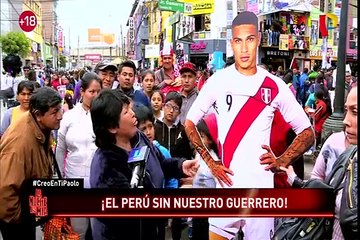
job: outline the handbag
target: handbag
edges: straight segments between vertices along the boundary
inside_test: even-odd
[[[332,238],[333,224],[334,218],[275,218],[275,228],[273,236],[270,238],[273,240],[329,240]],[[341,154],[335,162],[329,176],[323,181],[319,179],[309,179],[303,186],[303,188],[323,188],[332,190],[335,195],[343,188],[343,183],[342,185],[346,170],[349,164],[349,160],[358,149],[351,145],[346,151]],[[335,200],[334,202],[334,210],[335,208]]]
[[[344,189],[342,195],[339,216],[341,229],[345,239],[359,239],[358,230],[358,203],[357,196],[358,198],[357,167],[357,150],[353,155],[349,162],[345,176],[344,185]]]
[[[70,222],[68,218],[62,217],[53,217],[44,224],[43,231],[43,240],[80,240],[80,235],[73,230],[70,224]],[[54,168],[57,174],[59,179],[62,179],[62,177],[60,169],[55,158],[55,156],[53,152],[51,150],[51,154],[54,162]]]

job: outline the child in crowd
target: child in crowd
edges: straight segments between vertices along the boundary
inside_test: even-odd
[[[145,70],[141,75],[142,86],[144,94],[150,99],[154,88],[155,82],[155,75],[153,71],[151,70]]]
[[[163,109],[165,98],[163,94],[160,90],[154,90],[151,95],[150,98],[152,109],[152,111],[156,120],[162,120],[164,116]]]
[[[74,107],[73,100],[73,92],[71,90],[67,90],[64,98],[63,111],[65,112],[73,108]]]
[[[202,140],[209,151],[214,160],[219,160],[219,147],[217,125],[216,117],[213,113],[208,115],[197,124],[197,129],[199,132]],[[210,170],[205,162],[197,152],[195,159],[199,159],[200,166],[193,180],[193,188],[216,188],[216,180],[213,176]],[[192,218],[192,238],[198,240],[209,239],[209,227],[208,218]]]
[[[155,139],[155,132],[154,123],[155,121],[154,116],[150,109],[144,105],[140,104],[134,104],[133,109],[134,112],[137,119],[137,125],[138,129],[144,133],[150,141],[154,142],[153,143],[161,153],[164,157],[166,159],[170,159],[171,155],[168,149],[167,149],[163,146],[157,141]],[[172,179],[166,179],[165,182],[165,187],[168,188],[178,188],[178,180],[174,178],[170,178]]]
[[[155,139],[162,145],[168,149],[173,157],[178,157],[187,159],[191,159],[194,157],[194,153],[190,146],[190,142],[185,132],[184,127],[180,122],[178,117],[182,111],[180,111],[182,104],[182,95],[177,92],[169,92],[166,97],[165,101],[164,110],[164,116],[162,120],[157,119],[155,123]]]
[[[155,123],[155,139],[162,145],[170,151],[172,157],[177,157],[185,159],[193,159],[194,155],[194,151],[190,146],[190,142],[185,132],[184,127],[179,120],[179,116],[181,112],[182,100],[182,95],[178,92],[169,92],[166,96],[164,108],[164,117],[161,119],[157,119]],[[181,240],[181,233],[184,225],[184,221],[179,218],[173,218],[171,223],[172,237],[173,240]]]
[[[320,89],[315,92],[316,105],[316,109],[313,115],[312,116],[315,122],[315,131],[316,141],[317,145],[321,143],[321,134],[323,125],[326,120],[330,115],[331,113],[331,108],[329,111],[329,108],[326,103],[324,99],[324,92]]]

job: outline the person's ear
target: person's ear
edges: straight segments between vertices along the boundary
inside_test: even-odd
[[[117,128],[109,128],[108,131],[113,134],[116,134],[117,132]]]
[[[41,114],[39,110],[35,110],[33,113],[34,116],[37,121],[40,122],[41,120],[42,115]]]

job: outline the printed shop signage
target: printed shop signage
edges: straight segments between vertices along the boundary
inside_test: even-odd
[[[310,58],[314,58],[317,59],[322,58],[323,54],[323,52],[321,48],[321,46],[314,46],[309,52],[309,53]],[[337,48],[332,48],[328,47],[326,54],[326,57],[331,57],[332,59],[337,58]]]
[[[290,52],[286,51],[274,50],[266,50],[266,55],[269,56],[277,56],[290,57]]]
[[[201,0],[203,1],[195,0],[179,0],[179,2],[184,2],[186,6],[186,4],[191,5],[191,11],[186,11],[185,13],[189,14],[187,15],[192,15],[209,14],[214,12],[215,8],[215,1],[213,0]],[[190,7],[188,7],[189,8],[190,10]]]
[[[201,42],[191,44],[190,46],[190,50],[194,52],[199,52],[205,50],[207,46],[207,43],[203,41],[199,41]]]

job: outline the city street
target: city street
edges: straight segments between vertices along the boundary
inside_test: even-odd
[[[37,217],[64,216],[55,226],[45,225],[57,230],[42,232],[42,226],[36,228],[36,240],[48,239],[71,217],[72,233],[81,240],[124,239],[123,234],[129,232],[134,240],[164,239],[163,216],[171,218],[165,228],[165,240],[193,240],[209,230],[199,218],[212,213],[212,224],[224,238],[230,238],[237,229],[244,230],[247,239],[288,238],[294,236],[277,236],[272,218],[280,213],[305,219],[311,225],[298,227],[306,239],[325,239],[329,231],[316,232],[328,222],[315,223],[309,218],[342,209],[331,227],[333,239],[354,239],[357,234],[353,227],[354,206],[353,199],[357,199],[357,156],[350,151],[355,145],[357,151],[358,5],[356,0],[273,0],[263,1],[229,0],[103,0],[100,4],[86,0],[1,0],[0,67],[0,240],[27,239],[35,229],[25,227],[29,220],[20,213],[28,212]],[[345,192],[330,191],[338,197],[334,208],[325,193],[306,190],[285,189],[287,173],[296,185],[318,183],[310,179],[320,146],[323,150],[314,172],[327,180],[333,189],[341,188]],[[303,182],[294,176],[299,169],[295,162],[305,149]],[[285,223],[281,227],[287,235],[294,234],[293,225]],[[28,197],[25,185],[29,180],[35,193]],[[54,187],[78,187],[77,191],[59,190]],[[278,167],[293,162],[294,171]],[[309,207],[300,197],[314,200]],[[283,175],[271,173],[272,169],[281,169]],[[196,219],[177,217],[196,215]],[[58,231],[62,238],[69,234]],[[190,191],[180,191],[184,188],[194,188]],[[79,184],[66,184],[73,180]],[[239,215],[248,217],[245,222]]]

